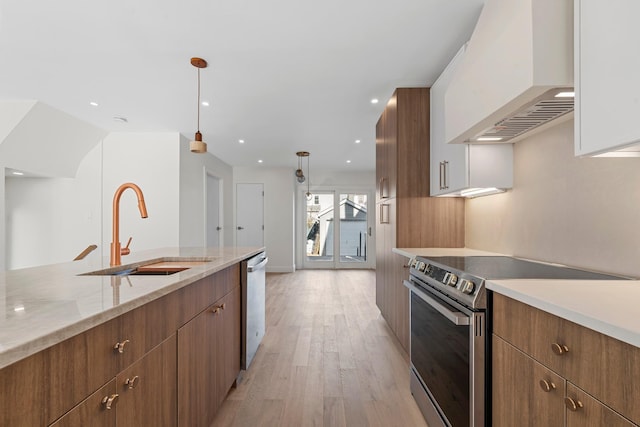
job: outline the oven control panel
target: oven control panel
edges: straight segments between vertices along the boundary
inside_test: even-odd
[[[480,288],[477,280],[474,280],[473,276],[448,270],[440,266],[426,262],[422,260],[413,258],[409,263],[409,267],[411,268],[411,272],[434,287],[458,300],[473,300],[478,292]]]

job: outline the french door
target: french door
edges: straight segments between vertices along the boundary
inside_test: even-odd
[[[372,268],[371,259],[375,257],[375,249],[371,237],[371,222],[369,205],[371,198],[369,193],[361,191],[325,190],[315,191],[309,196],[302,194],[301,199],[304,205],[302,225],[300,229],[301,239],[299,239],[303,265],[304,268]]]

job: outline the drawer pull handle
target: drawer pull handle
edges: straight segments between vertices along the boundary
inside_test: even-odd
[[[557,355],[560,356],[564,355],[565,353],[569,352],[569,348],[565,345],[562,345],[557,343],[553,343],[551,347],[553,352]]]
[[[102,403],[105,407],[105,409],[110,410],[112,409],[112,406],[116,404],[119,398],[119,394],[114,394],[110,396],[106,396],[102,399]]]
[[[127,385],[129,389],[133,389],[138,385],[139,381],[139,375],[138,377],[137,375],[132,378],[127,378],[125,382],[125,385]]]
[[[126,344],[130,342],[128,339],[121,342],[117,342],[114,346],[114,350],[118,350],[116,351],[121,354],[124,353],[125,348]]]
[[[556,389],[556,385],[551,381],[549,381],[542,379],[544,380],[540,380],[539,383],[540,386],[544,392],[550,392]]]
[[[565,402],[565,406],[570,410],[575,412],[582,408],[583,408],[583,404],[580,400],[575,400],[569,397],[565,397],[564,402]]]
[[[226,303],[224,303],[211,309],[210,312],[214,314],[219,314],[220,311],[225,309],[226,307]]]

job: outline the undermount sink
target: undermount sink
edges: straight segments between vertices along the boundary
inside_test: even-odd
[[[119,276],[142,275],[169,275],[189,269],[193,267],[202,265],[215,260],[217,257],[166,257],[145,261],[140,263],[111,267],[106,269],[80,274],[81,275],[96,275]]]

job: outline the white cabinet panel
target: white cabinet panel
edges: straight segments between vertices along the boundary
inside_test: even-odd
[[[591,155],[619,149],[640,143],[640,78],[637,73],[640,68],[640,55],[638,51],[640,44],[640,28],[637,23],[640,13],[640,0],[575,0],[575,71],[576,89],[575,134],[575,155]],[[640,151],[640,146],[627,151]]]
[[[430,112],[431,116],[430,141],[431,158],[430,191],[431,196],[446,195],[459,195],[462,190],[482,187],[511,188],[513,176],[512,144],[480,145],[456,144],[447,144],[445,129],[446,114],[464,114],[455,108],[445,109],[445,93],[459,63],[464,55],[466,44],[458,52],[431,88],[431,105]]]

